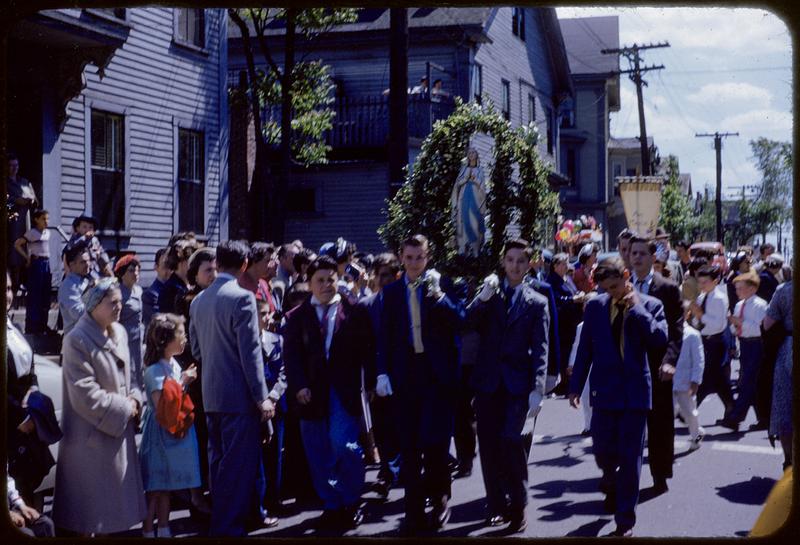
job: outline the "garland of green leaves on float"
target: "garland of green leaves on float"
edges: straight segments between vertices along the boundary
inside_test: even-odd
[[[424,141],[412,170],[406,174],[406,181],[393,198],[387,202],[387,222],[377,230],[387,247],[396,250],[403,239],[415,233],[424,234],[429,240],[431,262],[443,273],[478,278],[493,271],[497,266],[508,226],[516,223],[521,236],[536,246],[549,242],[549,231],[560,210],[558,194],[550,190],[548,183],[549,165],[540,158],[537,146],[539,134],[534,124],[512,129],[509,122],[496,112],[491,104],[485,107],[456,99],[456,109],[448,118],[436,121],[430,134]],[[491,175],[487,181],[487,242],[477,257],[458,256],[453,242],[455,230],[451,214],[451,192],[472,137],[481,132],[495,139]],[[519,168],[516,181],[512,179],[515,162]]]

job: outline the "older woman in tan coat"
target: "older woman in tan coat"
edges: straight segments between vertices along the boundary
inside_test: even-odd
[[[63,402],[62,425],[64,436],[60,443],[53,506],[53,517],[56,527],[83,535],[113,533],[127,530],[144,519],[145,513],[144,493],[135,441],[136,422],[143,402],[141,391],[131,386],[129,351],[126,333],[118,321],[122,306],[121,293],[115,279],[105,278],[83,295],[86,311],[74,328],[63,340]]]

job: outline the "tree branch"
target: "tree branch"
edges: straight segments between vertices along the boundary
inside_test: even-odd
[[[271,54],[270,49],[265,36],[265,25],[262,23],[266,20],[266,16],[263,20],[259,16],[259,20],[257,23],[255,15],[256,9],[248,8],[254,21],[254,27],[257,35],[258,41],[262,55],[272,71],[273,71],[277,79],[282,79],[282,74],[280,68],[274,60]]]
[[[228,12],[229,16],[239,28],[241,33],[244,44],[244,50],[246,58],[250,91],[250,101],[257,141],[262,143],[264,140],[263,129],[261,119],[261,111],[258,99],[258,82],[252,50],[252,43],[248,27],[236,9],[229,7]]]

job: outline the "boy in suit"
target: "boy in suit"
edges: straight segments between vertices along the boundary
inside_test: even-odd
[[[620,258],[608,258],[601,261],[594,273],[594,280],[604,292],[587,304],[575,363],[569,385],[569,405],[580,408],[580,396],[591,367],[590,397],[593,410],[591,432],[596,461],[602,472],[600,488],[606,495],[606,509],[615,512],[616,529],[611,535],[630,536],[635,523],[635,509],[638,499],[645,426],[648,412],[651,408],[651,378],[648,360],[648,350],[664,349],[667,343],[667,326],[661,302],[652,297],[637,293],[629,281],[629,274]]]
[[[337,293],[337,263],[328,256],[320,256],[307,269],[312,296],[287,314],[284,332],[284,357],[289,396],[299,411],[301,436],[315,490],[324,503],[324,511],[319,522],[322,527],[344,529],[356,527],[363,519],[359,500],[366,475],[359,440],[360,395],[362,370],[368,363],[371,330],[367,314],[361,309],[351,305]]]
[[[448,463],[448,451],[453,430],[455,407],[459,384],[459,362],[456,336],[463,324],[463,312],[441,291],[438,271],[426,269],[428,261],[428,241],[423,235],[413,235],[402,243],[400,253],[405,272],[401,279],[384,288],[380,349],[377,364],[376,392],[378,396],[395,395],[395,412],[393,420],[396,427],[402,458],[401,473],[405,486],[405,509],[404,534],[415,534],[424,528],[425,498],[430,497],[433,503],[432,522],[433,528],[441,528],[448,521],[451,478]],[[424,468],[425,480],[421,477]]]
[[[494,273],[485,279],[481,290],[467,309],[467,321],[480,335],[478,354],[472,378],[472,385],[476,392],[476,409],[480,455],[489,513],[487,519],[488,524],[494,526],[509,522],[508,532],[517,533],[526,529],[525,507],[527,503],[527,458],[522,439],[522,431],[529,410],[535,414],[540,410],[544,393],[548,354],[549,313],[547,299],[523,281],[533,252],[526,240],[516,239],[506,243],[502,256],[503,278],[501,282]],[[511,500],[507,505],[506,496]]]

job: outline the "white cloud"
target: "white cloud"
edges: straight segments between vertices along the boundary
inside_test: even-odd
[[[673,48],[691,48],[700,53],[707,49],[745,52],[749,54],[790,52],[792,44],[786,24],[777,16],[766,10],[747,8],[624,8],[556,8],[560,18],[606,15],[620,15],[620,40],[622,44],[637,43],[641,44],[668,41]]]
[[[770,109],[756,109],[729,116],[723,119],[721,124],[725,130],[737,131],[741,134],[746,135],[748,139],[760,136],[776,139],[790,139],[793,126],[793,120],[791,112],[781,111]]]
[[[744,103],[756,106],[766,107],[770,105],[772,98],[772,93],[767,89],[747,83],[741,83],[727,82],[725,83],[713,83],[704,85],[695,93],[689,94],[686,98],[690,101],[698,104],[719,105],[731,106],[734,102],[738,105]]]

